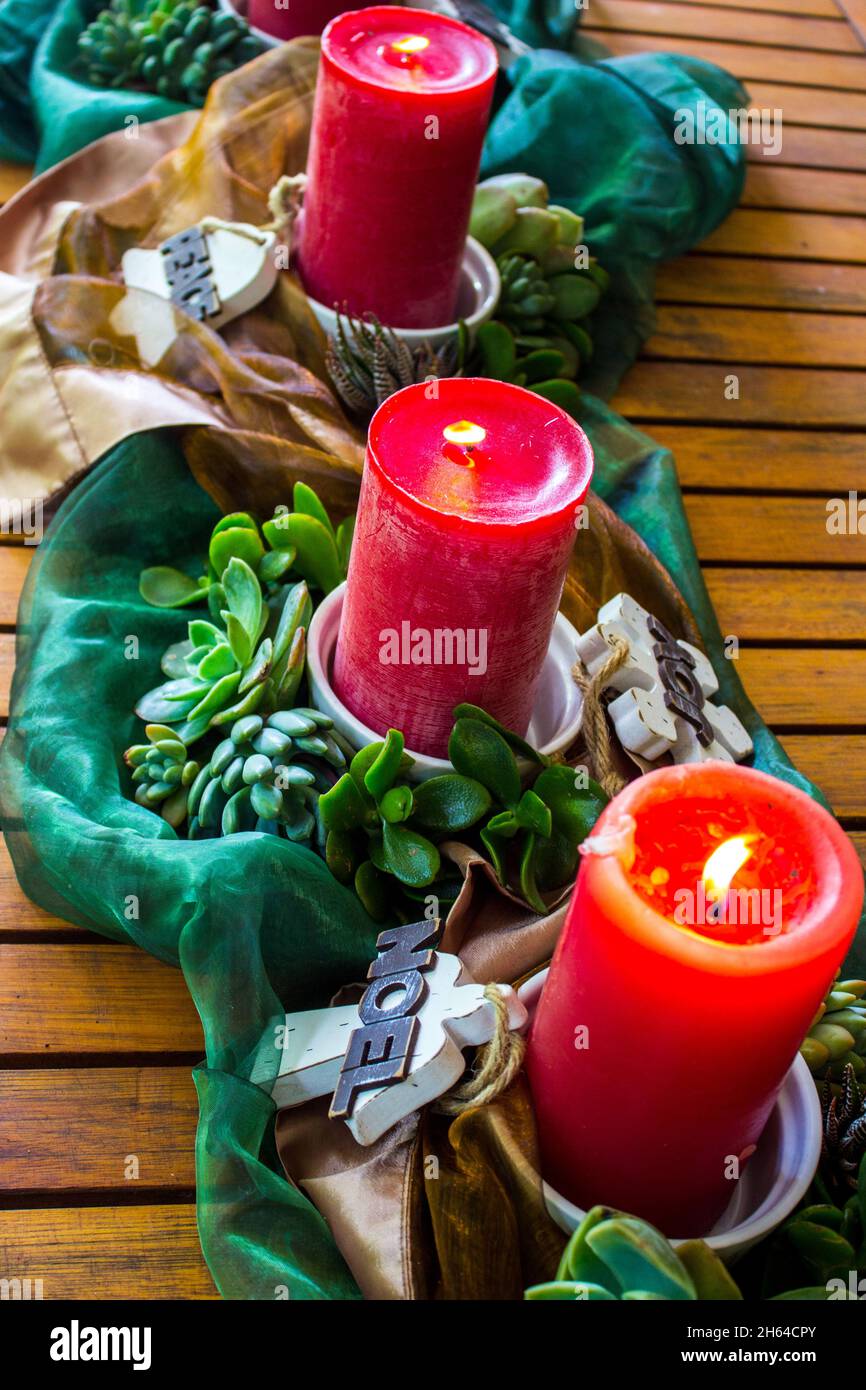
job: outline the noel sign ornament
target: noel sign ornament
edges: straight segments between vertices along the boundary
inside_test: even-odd
[[[460,1078],[466,1066],[462,1049],[491,1041],[496,1027],[494,1007],[484,996],[485,986],[473,982],[458,957],[431,949],[440,928],[437,920],[424,920],[384,931],[378,938],[379,955],[368,971],[368,985],[358,1005],[328,1008],[287,1015],[276,1044],[281,1050],[279,1073],[268,1089],[279,1109],[291,1108],[332,1092],[329,1117],[344,1120],[359,1145],[370,1145],[402,1119],[449,1090]],[[497,985],[507,1007],[509,1029],[518,1030],[527,1022],[527,1011],[509,985]],[[251,1080],[262,1086],[273,1065],[261,1055],[253,1069]]]
[[[121,269],[127,290],[147,292],[125,296],[112,311],[111,322],[116,332],[136,339],[140,360],[147,366],[156,366],[178,336],[175,308],[216,330],[261,302],[273,290],[278,274],[275,232],[243,223],[233,223],[206,216],[200,223],[173,236],[154,249],[131,247],[122,256]]]
[[[618,638],[628,643],[628,658],[606,684],[619,693],[606,708],[620,743],[630,753],[651,763],[669,753],[676,764],[713,759],[740,762],[753,751],[753,742],[734,712],[726,706],[714,705],[709,698],[718,691],[718,680],[709,660],[699,649],[672,636],[665,626],[626,593],[620,593],[599,609],[597,625],[578,638],[577,653],[591,677],[604,666]]]

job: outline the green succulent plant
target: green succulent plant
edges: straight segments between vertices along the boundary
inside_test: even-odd
[[[866,1154],[860,1158],[853,1191],[847,1181],[839,1185],[824,1155],[805,1202],[763,1245],[746,1257],[757,1268],[758,1292],[764,1297],[820,1300],[845,1298],[852,1274],[856,1282],[866,1278],[866,1159]],[[793,1280],[800,1285],[794,1289],[789,1288]],[[829,1281],[837,1281],[836,1289]]]
[[[132,772],[132,781],[135,786],[135,800],[142,806],[159,811],[163,818],[177,829],[186,818],[189,789],[200,771],[199,762],[189,759],[186,746],[173,728],[162,724],[148,724],[144,730],[148,743],[131,746],[124,754],[124,760]]]
[[[503,288],[494,318],[479,328],[466,370],[525,386],[573,413],[578,409],[580,394],[576,379],[594,350],[587,322],[609,284],[609,277],[594,257],[577,254],[583,238],[583,219],[567,208],[550,204],[545,182],[521,173],[498,175],[477,185],[469,231],[495,255]]]
[[[703,1241],[688,1241],[675,1250],[657,1229],[638,1218],[599,1205],[589,1211],[566,1245],[554,1281],[527,1288],[524,1296],[527,1301],[569,1300],[574,1301],[647,1301],[742,1300],[742,1295],[722,1262]]]
[[[576,873],[579,843],[586,837],[607,800],[601,788],[591,780],[580,786],[574,769],[554,764],[478,707],[467,704],[455,708],[456,720],[448,746],[454,771],[411,786],[405,779],[411,763],[401,732],[391,729],[383,742],[373,743],[356,754],[346,774],[321,798],[320,811],[327,834],[326,860],[335,878],[354,887],[371,916],[382,921],[395,907],[395,887],[399,884],[405,897],[435,888],[438,898],[448,900],[455,878],[444,874],[438,844],[459,835],[478,835],[502,884],[515,887],[539,913],[548,911],[541,893],[565,885]],[[529,766],[522,772],[516,754]]]
[[[836,978],[820,1007],[800,1050],[814,1076],[841,1080],[847,1066],[851,1066],[856,1076],[861,1078],[866,1072],[866,1004],[863,1000],[866,989],[866,980],[841,980]]]
[[[270,606],[265,600],[257,576],[246,562],[235,554],[228,562],[218,585],[226,606],[220,613],[221,625],[198,618],[189,622],[187,640],[171,645],[162,656],[162,670],[170,679],[141,697],[135,713],[144,721],[167,725],[177,724],[179,741],[188,746],[211,729],[227,725],[262,708],[267,712],[292,707],[303,675],[305,658],[305,630],[312,613],[312,603],[304,580],[283,590],[281,606]]]
[[[78,38],[78,52],[88,81],[95,86],[117,88],[142,88],[180,102],[201,106],[212,82],[265,51],[265,47],[240,16],[215,10],[210,3],[195,4],[185,0],[111,0]]]
[[[394,331],[384,327],[373,314],[360,318],[338,313],[335,335],[329,339],[326,361],[329,376],[343,403],[353,412],[368,415],[398,390],[431,377],[444,378],[459,374],[466,347],[466,333],[462,323],[457,338],[436,351],[427,344],[412,348]]]
[[[142,597],[151,605],[164,608],[178,608],[207,601],[212,617],[216,622],[225,606],[223,578],[231,559],[240,559],[254,572],[268,601],[278,598],[283,584],[293,579],[304,579],[310,587],[328,593],[346,578],[354,530],[354,515],[344,519],[336,529],[315,490],[298,481],[293,488],[293,510],[280,510],[260,529],[249,513],[239,512],[222,516],[213,529],[202,574],[197,579],[173,567],[157,566],[143,570],[138,583]]]
[[[321,794],[328,791],[347,763],[346,746],[334,731],[331,718],[312,708],[297,708],[275,712],[266,719],[253,714],[237,721],[196,776],[188,795],[188,838],[204,839],[246,831],[257,831],[281,835],[295,842],[311,844],[315,838],[320,849],[324,849],[324,837],[317,809]]]

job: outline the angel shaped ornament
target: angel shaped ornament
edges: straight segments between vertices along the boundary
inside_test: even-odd
[[[669,753],[676,764],[713,759],[741,761],[753,751],[752,740],[732,709],[710,702],[720,685],[710,662],[698,648],[673,637],[664,625],[627,594],[619,593],[599,610],[597,624],[578,639],[577,654],[591,677],[603,668],[618,640],[628,644],[628,657],[605,684],[620,693],[606,707],[619,741],[627,751],[650,763]]]

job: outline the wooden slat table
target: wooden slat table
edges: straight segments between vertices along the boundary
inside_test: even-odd
[[[777,159],[752,149],[743,204],[695,253],[660,272],[658,329],[614,401],[616,407],[674,451],[699,554],[723,631],[739,636],[745,684],[799,766],[821,784],[866,859],[866,540],[826,531],[826,501],[866,484],[866,0],[727,0],[723,6],[676,0],[588,0],[584,30],[618,54],[672,50],[719,62],[748,84],[753,106],[783,109],[784,140]],[[189,1068],[202,1049],[199,1023],[178,973],[131,948],[110,944],[46,915],[23,898],[0,846],[0,1277],[43,1278],[44,1297],[205,1298],[215,1296],[195,1235],[193,1145],[197,1109]],[[31,554],[23,546],[0,546],[0,717],[8,713],[16,602]],[[0,165],[0,202],[22,184],[27,172]],[[740,379],[739,401],[725,400],[723,379],[734,372]]]

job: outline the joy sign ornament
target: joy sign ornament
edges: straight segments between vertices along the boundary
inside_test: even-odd
[[[329,1115],[344,1120],[358,1143],[369,1146],[399,1121],[452,1088],[466,1068],[462,1049],[491,1041],[496,1028],[496,1014],[483,985],[473,982],[458,957],[431,948],[439,932],[439,920],[425,920],[383,931],[376,942],[380,952],[368,970],[369,983],[359,1003],[287,1015],[275,1043],[282,1050],[278,1075],[268,1088],[279,1109],[292,1108],[333,1091]],[[520,1030],[527,1021],[527,1011],[509,985],[496,985],[506,1004],[509,1029]],[[261,1054],[250,1079],[263,1086],[273,1064]]]
[[[720,685],[709,660],[699,649],[673,636],[664,625],[626,593],[619,593],[599,610],[597,625],[578,638],[577,653],[592,678],[604,665],[619,640],[628,644],[628,657],[606,682],[607,687],[622,692],[606,707],[619,741],[628,752],[650,763],[669,753],[676,764],[715,759],[740,762],[754,750],[752,740],[731,708],[712,704],[709,698],[717,692]]]

